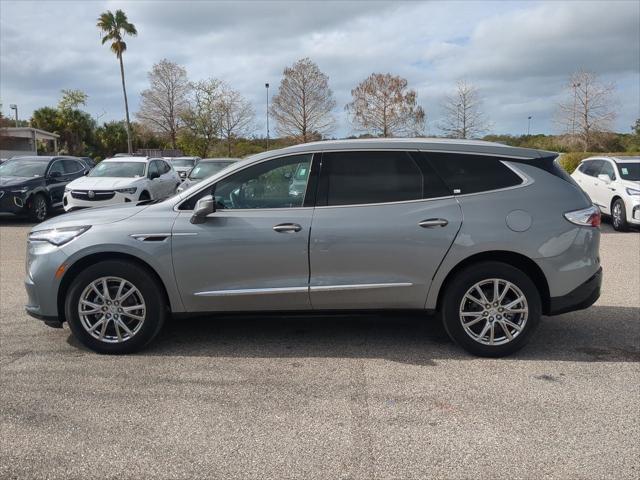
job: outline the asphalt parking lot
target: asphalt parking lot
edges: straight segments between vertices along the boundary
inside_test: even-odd
[[[122,357],[99,356],[78,346],[67,329],[51,329],[24,314],[25,294],[23,288],[25,241],[30,223],[0,217],[0,479],[9,478],[324,478],[399,479],[430,478],[537,479],[541,478],[634,479],[640,478],[640,232],[618,233],[603,224],[601,255],[605,273],[603,297],[590,309],[544,320],[533,342],[516,356],[497,360],[470,357],[452,344],[436,321],[398,315],[295,318],[223,317],[171,322],[153,347],[140,354]]]

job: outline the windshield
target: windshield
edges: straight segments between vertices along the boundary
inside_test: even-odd
[[[621,178],[632,181],[640,181],[640,162],[634,163],[623,163],[617,163]]]
[[[171,159],[171,163],[172,163],[174,167],[187,167],[192,168],[195,164],[195,159]]]
[[[225,168],[234,162],[227,162],[221,161],[219,162],[201,162],[193,168],[189,175],[189,179],[202,179],[210,176],[220,171]]]
[[[48,163],[48,162],[40,159],[24,158],[13,160],[7,161],[0,166],[0,176],[7,177],[35,177],[44,176]]]
[[[119,177],[130,178],[141,177],[145,175],[145,170],[146,162],[102,162],[93,168],[87,176],[92,177]]]

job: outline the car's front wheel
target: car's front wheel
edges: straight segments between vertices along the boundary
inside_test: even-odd
[[[46,219],[48,212],[48,206],[47,201],[44,195],[39,193],[32,199],[29,205],[29,216],[33,221],[42,222]]]
[[[614,229],[618,231],[626,231],[628,227],[626,217],[626,212],[625,205],[621,198],[615,200],[612,206],[612,224]]]
[[[68,291],[65,306],[66,319],[72,332],[85,346],[99,353],[121,354],[134,352],[146,346],[159,332],[167,316],[167,307],[162,288],[151,272],[133,262],[118,260],[110,260],[97,263],[83,270],[73,281]]]
[[[501,262],[481,262],[470,266],[459,272],[446,287],[442,303],[442,315],[445,328],[450,337],[458,344],[471,353],[482,356],[497,357],[508,355],[520,349],[525,345],[540,322],[541,312],[541,302],[539,292],[529,276],[519,269]]]

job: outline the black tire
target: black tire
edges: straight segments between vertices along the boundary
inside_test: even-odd
[[[38,193],[31,199],[28,207],[29,209],[29,218],[33,221],[39,222],[43,222],[47,218],[48,212],[48,203],[46,198],[42,193]]]
[[[112,354],[124,354],[138,351],[150,343],[160,331],[168,315],[168,307],[163,293],[163,286],[159,284],[154,275],[147,269],[132,262],[121,260],[107,260],[95,264],[83,270],[72,282],[66,296],[65,303],[65,315],[70,328],[75,337],[87,347],[99,353]],[[138,331],[127,340],[117,343],[110,343],[94,338],[83,325],[78,312],[78,307],[81,295],[87,286],[101,277],[118,277],[125,280],[137,288],[143,299],[146,307],[146,315]]]
[[[615,230],[623,232],[628,230],[628,223],[626,217],[626,210],[625,205],[622,199],[618,198],[613,202],[611,210],[611,215],[612,225]]]
[[[494,261],[487,261],[474,264],[457,273],[453,279],[446,285],[441,307],[441,313],[445,329],[453,341],[472,354],[488,357],[502,357],[513,353],[523,347],[529,340],[539,324],[542,313],[540,295],[535,285],[528,275],[519,269],[505,263]],[[526,299],[528,307],[528,313],[521,330],[516,334],[512,331],[513,337],[510,341],[506,338],[506,333],[501,325],[495,326],[495,332],[499,332],[507,342],[500,345],[488,345],[474,339],[463,327],[460,314],[461,303],[470,288],[482,281],[496,278],[509,282],[519,289]],[[477,317],[484,316],[478,322],[478,336],[482,335],[482,329],[488,322],[483,313]],[[487,312],[487,318],[494,318],[491,313]],[[495,318],[507,318],[503,312],[501,316]],[[522,318],[511,316],[511,319]]]

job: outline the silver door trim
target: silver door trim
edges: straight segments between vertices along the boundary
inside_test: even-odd
[[[310,286],[310,292],[324,292],[348,290],[357,290],[372,289],[387,288],[410,287],[414,285],[413,283],[400,282],[396,283],[381,283],[359,284],[335,285],[326,285]]]
[[[264,288],[237,289],[217,290],[211,291],[195,292],[194,295],[197,296],[216,297],[221,296],[250,295],[278,294],[283,293],[308,293],[308,286],[303,287],[286,287]]]

